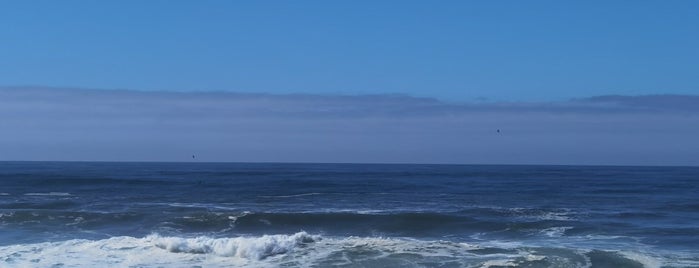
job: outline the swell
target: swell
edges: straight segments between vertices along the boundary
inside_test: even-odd
[[[226,213],[195,213],[168,220],[168,226],[192,232],[212,232],[224,230],[237,233],[264,233],[273,230],[277,232],[293,232],[302,230],[339,235],[379,235],[421,237],[439,237],[445,234],[460,235],[480,233],[497,233],[504,236],[527,236],[547,229],[565,226],[575,225],[575,223],[546,219],[540,219],[525,221],[511,221],[504,219],[483,219],[457,213],[437,213],[405,212],[383,213],[328,212],[287,213],[254,212]]]
[[[503,219],[481,219],[465,215],[450,213],[431,213],[409,212],[370,214],[351,212],[319,212],[297,213],[249,212],[222,212],[188,211],[181,212],[144,210],[139,212],[129,211],[113,212],[75,211],[63,209],[75,205],[69,200],[60,200],[55,202],[38,204],[30,203],[20,203],[4,204],[13,208],[0,214],[0,224],[18,227],[35,226],[43,226],[47,228],[57,228],[61,226],[68,226],[92,230],[122,228],[135,225],[144,230],[152,228],[173,228],[186,232],[215,232],[244,233],[293,232],[303,230],[344,235],[383,235],[410,236],[440,236],[446,234],[460,234],[486,232],[499,232],[505,235],[516,235],[555,227],[568,226],[575,223],[546,219],[540,220],[514,221]]]
[[[170,184],[179,182],[169,179],[161,179],[115,178],[104,177],[80,176],[54,175],[20,174],[3,174],[0,178],[6,187],[11,187],[15,185],[23,187],[30,186],[33,188],[37,187],[41,188],[60,187],[89,186],[129,185],[161,185],[164,183]]]
[[[480,237],[484,239],[511,239],[520,240],[595,235],[643,237],[646,242],[653,244],[686,246],[699,242],[696,228],[668,225],[661,221],[656,224],[637,225],[631,222],[628,218],[658,221],[663,218],[653,214],[636,214],[632,213],[593,215],[594,219],[578,219],[579,215],[566,210],[521,208],[475,208],[451,212],[352,211],[344,212],[256,212],[212,209],[205,207],[184,208],[155,206],[151,207],[120,207],[119,211],[113,211],[111,206],[105,211],[85,211],[86,207],[79,206],[74,199],[50,200],[42,203],[21,202],[0,204],[0,226],[25,230],[54,230],[58,232],[78,230],[117,235],[142,234],[154,231],[170,234],[187,233],[251,234],[284,233],[303,231],[345,236],[392,236],[426,238],[433,237]]]
[[[0,203],[0,209],[11,209],[15,210],[20,209],[67,209],[77,207],[82,205],[72,200],[59,199],[57,200],[52,200],[41,202],[19,201],[4,203]]]
[[[39,210],[16,210],[14,211],[0,213],[0,225],[19,227],[28,227],[52,230],[57,230],[69,228],[85,228],[92,229],[105,227],[106,228],[125,226],[139,222],[145,218],[148,214],[130,212],[116,213],[83,212],[73,211]]]

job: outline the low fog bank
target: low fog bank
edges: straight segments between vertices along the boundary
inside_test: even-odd
[[[197,161],[407,163],[517,164],[664,165],[699,165],[699,96],[667,95],[625,96],[599,96],[547,103],[505,103],[487,102],[459,103],[400,95],[335,96],[331,95],[279,95],[212,92],[157,92],[27,87],[0,87],[0,160],[175,161],[191,161],[191,154],[197,154]]]

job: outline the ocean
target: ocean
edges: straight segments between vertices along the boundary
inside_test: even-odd
[[[539,166],[451,165],[216,163],[16,162],[0,162],[0,267],[699,267],[699,168],[693,167]]]

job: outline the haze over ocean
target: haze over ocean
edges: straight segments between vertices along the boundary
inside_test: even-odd
[[[294,94],[288,95],[212,92],[143,92],[137,91],[17,87],[0,89],[0,126],[3,130],[1,160],[100,161],[189,161],[194,153],[199,161],[272,162],[414,163],[644,165],[698,165],[699,155],[699,97],[682,95],[606,96],[555,102],[451,102],[400,95],[326,95]]]
[[[134,1],[38,1],[0,1],[0,267],[577,267],[699,267],[699,86],[699,1],[516,2],[414,1]]]

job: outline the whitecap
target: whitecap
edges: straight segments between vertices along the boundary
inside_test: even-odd
[[[429,241],[405,238],[363,237],[326,237],[299,232],[287,235],[280,234],[272,235],[229,237],[210,237],[206,236],[192,237],[165,236],[154,234],[141,238],[123,236],[99,240],[87,240],[77,239],[60,242],[0,246],[0,261],[2,267],[50,267],[56,265],[67,267],[278,267],[318,266],[325,267],[347,264],[368,267],[423,266],[427,264],[437,266],[483,267],[524,265],[530,262],[541,262],[556,266],[572,266],[579,267],[585,265],[585,252],[568,248],[551,248],[519,246],[508,250],[514,244],[494,241],[471,242]],[[619,252],[624,256],[650,267],[658,267],[659,259],[632,252]],[[489,253],[481,249],[503,249]]]
[[[302,244],[315,242],[321,238],[318,236],[313,236],[304,232],[300,232],[293,235],[266,235],[259,237],[214,238],[204,237],[191,238],[169,237],[162,237],[158,235],[153,235],[145,238],[150,241],[157,247],[175,253],[181,252],[185,253],[206,254],[210,253],[220,256],[245,258],[246,259],[260,260],[270,256],[286,253],[292,250],[297,246]]]
[[[252,212],[248,211],[243,211],[243,212],[237,215],[229,215],[228,218],[231,222],[230,221],[231,226],[234,225],[239,218],[252,214]]]
[[[256,237],[217,238],[203,237],[190,238],[161,236],[156,234],[141,238],[123,236],[100,240],[91,240],[77,239],[59,242],[49,242],[33,244],[24,244],[4,246],[0,247],[0,261],[3,267],[49,267],[53,266],[70,267],[190,267],[194,266],[213,267],[247,266],[256,267],[267,266],[272,267],[277,266],[261,261],[274,256],[291,252],[301,245],[321,240],[320,236],[309,235],[305,231],[290,235],[267,235]]]
[[[539,232],[549,237],[560,237],[564,235],[566,231],[573,229],[573,227],[567,226],[564,226],[560,227],[553,227],[544,229]]]
[[[531,254],[527,254],[523,257],[528,261],[538,261],[543,260],[547,257],[545,256]]]

